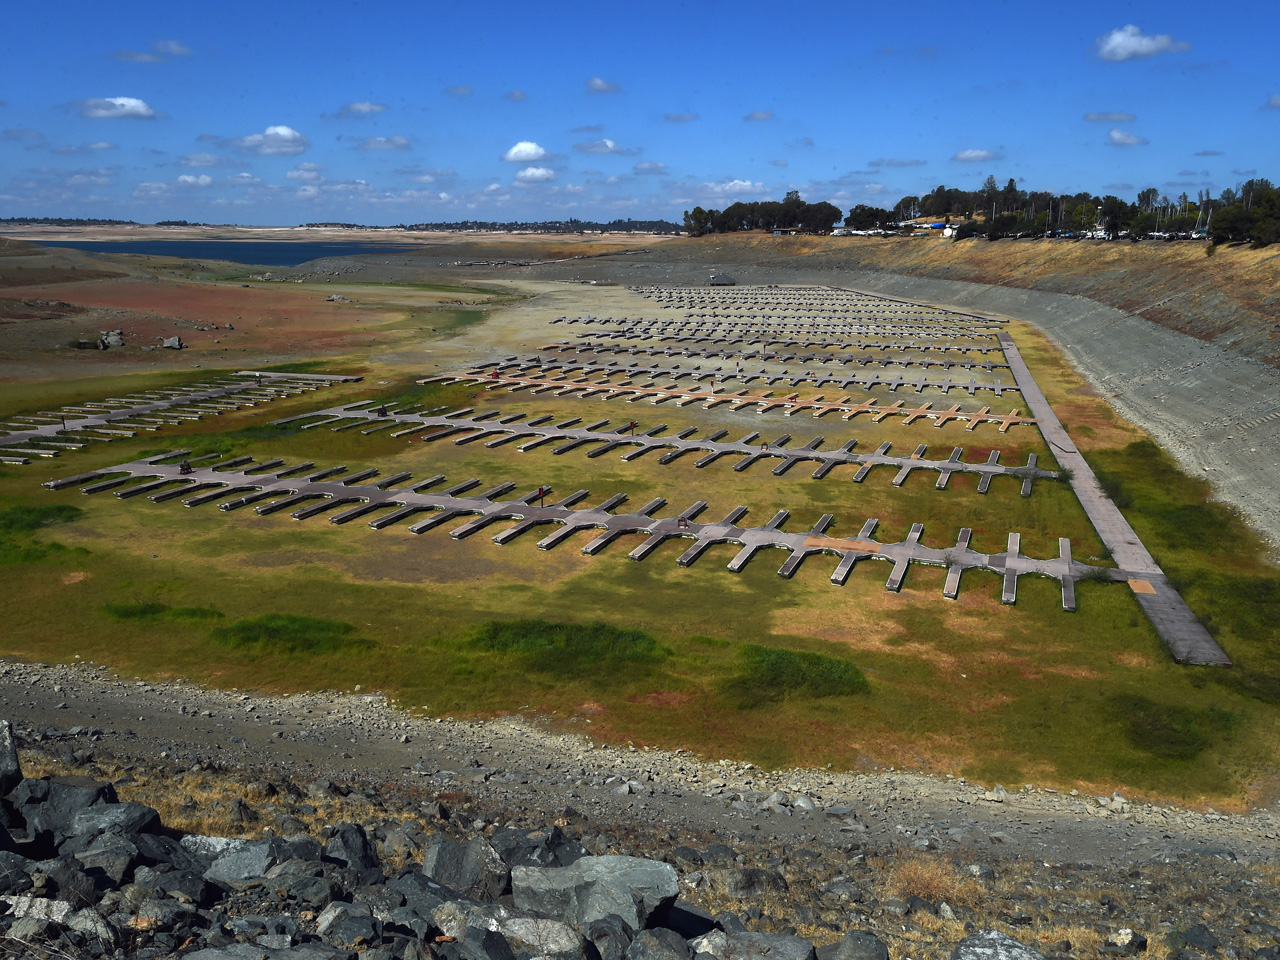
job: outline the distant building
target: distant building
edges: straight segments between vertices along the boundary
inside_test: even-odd
[[[736,279],[726,274],[712,274],[709,281],[710,286],[732,286],[736,285]]]

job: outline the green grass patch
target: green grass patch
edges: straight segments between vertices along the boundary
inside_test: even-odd
[[[631,673],[652,666],[666,657],[667,651],[649,634],[641,630],[617,627],[600,622],[578,624],[529,619],[506,621],[490,621],[477,628],[469,639],[471,645],[487,652],[521,656],[530,668],[545,672],[577,677],[595,674],[605,676],[614,671],[625,670]]]
[[[255,618],[238,620],[228,626],[216,628],[211,634],[211,638],[222,645],[239,649],[250,649],[265,653],[322,653],[333,652],[360,642],[355,636],[355,626],[349,623],[287,614],[267,614]]]
[[[45,504],[35,506],[17,505],[0,510],[0,534],[29,533],[52,524],[72,522],[83,516],[83,510],[75,506],[67,504]]]
[[[1238,724],[1240,717],[1233,712],[1214,707],[1197,708],[1180,705],[1161,704],[1141,695],[1133,694],[1113,697],[1113,706],[1131,746],[1155,758],[1176,761],[1192,761]]]
[[[867,679],[855,665],[845,660],[822,654],[747,644],[740,651],[738,672],[723,685],[723,691],[738,710],[746,710],[788,699],[812,699],[865,693],[871,688]]]

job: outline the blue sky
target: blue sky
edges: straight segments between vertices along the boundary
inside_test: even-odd
[[[1280,179],[1280,3],[1248,2],[1217,8],[1182,2],[1029,2],[787,3],[651,2],[647,4],[438,2],[225,2],[213,5],[142,2],[114,5],[50,1],[9,6],[0,53],[0,216],[81,216],[266,224],[337,220],[376,224],[457,220],[671,218],[696,204],[713,207],[800,190],[807,200],[884,205],[942,184],[976,189],[989,173],[1031,189],[1114,193],[1130,200],[1146,185],[1175,195],[1220,190],[1255,175]]]

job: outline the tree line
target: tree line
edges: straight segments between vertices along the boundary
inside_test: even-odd
[[[757,230],[799,229],[805,232],[828,233],[843,217],[842,211],[830,202],[806,203],[794,189],[787,193],[782,201],[736,202],[722,211],[705,209],[700,206],[684,213],[684,231],[694,237],[710,233],[724,233]]]
[[[135,226],[139,225],[136,221],[130,220],[87,218],[22,217],[10,217],[8,218],[0,218],[0,223],[18,225],[76,226]]]
[[[1136,239],[1205,236],[1215,244],[1242,242],[1263,246],[1280,241],[1280,189],[1264,178],[1253,178],[1214,197],[1208,190],[1199,190],[1194,199],[1185,192],[1173,198],[1151,186],[1138,192],[1133,203],[1110,194],[1100,197],[1088,192],[1069,194],[1022,190],[1012,178],[1003,187],[990,175],[979,190],[972,191],[941,185],[921,196],[903,196],[892,210],[859,203],[844,216],[844,226],[856,231],[898,231],[903,224],[925,218],[952,226],[956,239],[981,235],[990,239],[1021,236],[1087,236]],[[829,203],[808,204],[793,190],[782,201],[736,202],[722,211],[699,208],[684,212],[684,229],[690,236],[751,230],[799,229],[811,233],[829,233],[841,219],[841,211]]]

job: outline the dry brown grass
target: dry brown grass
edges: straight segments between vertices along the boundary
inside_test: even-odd
[[[878,864],[884,871],[884,884],[887,892],[898,898],[916,896],[935,904],[945,902],[953,906],[977,908],[986,894],[982,884],[971,876],[963,874],[954,862],[944,857],[919,854],[904,854]]]
[[[157,810],[165,827],[179,832],[256,839],[281,833],[274,816],[286,807],[307,834],[317,834],[322,827],[343,821],[356,822],[367,827],[392,820],[384,809],[360,795],[291,797],[273,785],[241,775],[216,771],[169,772],[106,764],[94,765],[86,769],[40,755],[23,753],[21,757],[24,774],[29,778],[75,774],[85,774],[114,783],[119,800],[144,804]],[[409,811],[406,816],[398,812],[394,819],[414,823],[428,834],[438,829],[428,819]],[[248,816],[238,813],[240,800],[248,810]],[[403,862],[391,863],[397,870]]]

